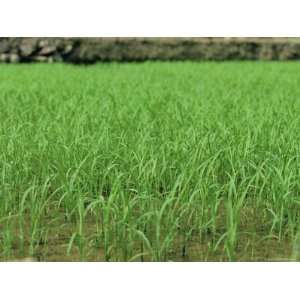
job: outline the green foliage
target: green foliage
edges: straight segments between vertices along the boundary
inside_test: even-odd
[[[284,243],[286,251],[266,249],[261,258],[276,258],[291,254],[297,250],[300,197],[300,63],[261,62],[227,63],[151,63],[139,64],[101,64],[89,67],[62,65],[2,65],[0,75],[0,254],[2,259],[29,254],[45,260],[99,260],[114,261],[151,260],[155,261],[178,260],[241,260],[258,259],[267,239],[274,241],[272,248]]]

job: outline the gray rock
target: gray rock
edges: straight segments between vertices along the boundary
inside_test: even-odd
[[[22,42],[20,46],[20,54],[24,57],[28,57],[32,55],[38,49],[37,44],[37,43],[36,39],[32,39],[34,38],[30,39],[29,39]]]
[[[3,53],[1,54],[0,55],[0,62],[8,62],[9,60],[9,54],[5,54]]]
[[[56,49],[56,47],[52,45],[52,46],[50,45],[48,46],[46,46],[42,48],[39,52],[39,55],[43,56],[46,55],[46,56],[55,53]]]
[[[66,45],[63,50],[62,54],[65,55],[69,54],[72,50],[73,49],[73,45],[69,44],[70,45]]]
[[[42,48],[47,47],[49,45],[49,41],[47,40],[40,40],[38,44],[39,47]]]
[[[10,54],[9,57],[9,61],[12,63],[18,63],[20,61],[20,57],[16,54]]]
[[[9,41],[8,39],[1,38],[0,43],[0,53],[4,53],[9,52],[10,48]]]

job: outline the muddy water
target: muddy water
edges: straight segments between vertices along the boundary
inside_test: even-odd
[[[64,240],[58,239],[57,242],[50,241],[50,239],[48,244],[38,247],[35,252],[34,256],[29,256],[27,253],[24,257],[19,255],[17,249],[14,249],[9,258],[1,258],[2,261],[43,261],[56,262],[61,261],[65,262],[78,261],[97,261],[101,262],[105,261],[105,254],[104,249],[91,246],[86,249],[85,258],[82,258],[78,249],[74,247],[73,248],[69,255],[67,255],[68,244],[69,240],[68,239]],[[279,242],[274,239],[263,240],[256,238],[238,242],[235,261],[289,261],[293,260],[292,249],[292,243],[285,241]],[[179,242],[170,250],[166,258],[161,261],[189,262],[210,261],[228,261],[228,257],[225,250],[221,247],[214,251],[210,249],[209,242],[192,240],[183,247]],[[152,261],[151,257],[147,254],[142,257],[138,257],[133,261]],[[110,259],[110,261],[122,261],[122,256],[121,254],[115,258]]]
[[[44,227],[48,230],[43,239],[39,243],[35,244],[33,253],[29,251],[30,247],[29,238],[25,238],[24,246],[24,251],[20,251],[19,233],[17,229],[14,233],[14,238],[11,244],[11,250],[9,254],[2,252],[0,255],[0,261],[47,261],[51,262],[60,261],[125,261],[121,249],[115,249],[112,253],[111,257],[105,257],[105,252],[103,248],[103,244],[96,242],[96,226],[92,220],[88,220],[85,224],[85,228],[84,232],[86,240],[84,255],[79,251],[78,245],[69,248],[71,236],[78,228],[71,222],[66,222],[61,216],[55,219],[49,218],[49,220],[45,219]],[[249,228],[249,224],[244,223],[238,235],[235,258],[236,261],[290,261],[294,259],[300,260],[299,255],[295,257],[295,244],[288,239],[280,241],[273,237],[266,238],[268,235],[259,224]],[[188,241],[184,243],[179,239],[174,241],[170,248],[161,259],[161,261],[192,261],[196,262],[201,261],[228,261],[228,257],[225,248],[222,244],[214,250],[215,243],[209,235],[204,238],[194,236]],[[142,256],[137,256],[133,261],[150,261],[154,258],[149,255],[145,254]],[[133,250],[133,255],[140,252],[140,242]],[[30,227],[28,223],[23,227],[28,232]],[[18,228],[18,222],[15,227]]]

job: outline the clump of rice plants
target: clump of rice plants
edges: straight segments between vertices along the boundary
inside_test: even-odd
[[[170,62],[149,62],[137,64],[98,64],[93,66],[47,65],[1,65],[0,77],[0,260],[9,260],[28,257],[44,261],[194,261],[299,260],[300,172],[300,64],[296,62],[226,62],[222,63]]]

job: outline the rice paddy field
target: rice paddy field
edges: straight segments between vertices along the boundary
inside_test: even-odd
[[[99,64],[91,66],[77,66],[58,64],[0,65],[0,260],[7,261],[30,257],[39,261],[255,261],[300,260],[300,62],[147,62],[138,64]]]

